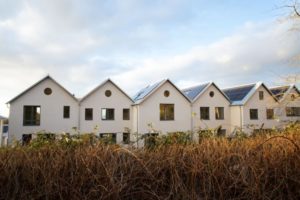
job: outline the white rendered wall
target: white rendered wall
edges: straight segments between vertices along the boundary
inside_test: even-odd
[[[133,114],[131,104],[132,106],[132,101],[118,89],[110,82],[108,82],[80,103],[80,128],[82,133],[88,133],[95,132],[96,134],[103,133],[117,133],[117,141],[119,144],[122,140],[122,134],[126,128],[132,129]],[[114,108],[114,120],[101,120],[101,108]],[[93,120],[85,120],[85,108],[93,108]],[[123,109],[130,109],[130,120],[123,120]],[[112,93],[110,97],[105,97],[105,90],[110,90]],[[95,130],[96,126],[98,128]]]
[[[231,115],[230,117],[230,103],[219,91],[215,86],[211,85],[193,104],[193,127],[194,131],[206,129],[213,129],[222,126],[222,129],[226,129],[226,135],[230,134],[231,130],[230,129],[231,120],[230,122]],[[210,116],[210,120],[200,120],[200,107],[209,107]],[[217,120],[215,117],[215,107],[224,107],[224,119],[222,120]],[[212,97],[211,98],[209,94],[212,90],[214,92],[214,96]]]
[[[153,127],[154,129],[159,132],[163,133],[181,131],[191,131],[191,105],[189,101],[177,90],[168,82],[167,82],[163,85],[143,102],[137,106],[139,115],[138,118],[139,119],[138,124],[138,132],[143,134],[145,133],[149,133]],[[174,120],[170,121],[160,121],[160,104],[174,104]],[[164,96],[164,90],[168,90],[170,93],[169,97]],[[151,128],[147,125],[152,123],[152,128]]]
[[[275,109],[278,105],[278,104],[274,99],[267,91],[263,86],[260,86],[253,95],[246,103],[243,108],[243,128],[246,133],[250,134],[253,130],[253,129],[257,129],[261,127],[263,124],[263,129],[271,129],[276,127],[279,125],[278,120],[274,119],[267,119],[266,110],[268,108],[273,108],[275,113]],[[258,119],[256,120],[251,120],[250,117],[250,109],[258,109]],[[263,100],[259,100],[259,91],[263,91],[264,93],[264,98]],[[248,128],[249,124],[255,126],[252,128]]]
[[[34,133],[45,130],[46,131],[55,133],[66,132],[73,133],[73,127],[78,127],[78,113],[79,111],[78,102],[74,99],[61,88],[50,79],[47,79],[20,97],[10,104],[9,129],[9,142],[15,139],[20,140],[23,134],[30,133]],[[41,120],[39,126],[23,126],[23,110],[25,105],[41,106]],[[63,106],[70,106],[70,119],[63,119]],[[52,95],[44,95],[44,89],[48,87],[52,89]]]

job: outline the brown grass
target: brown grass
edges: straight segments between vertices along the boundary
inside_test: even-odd
[[[203,140],[200,144],[162,146],[151,150],[133,149],[129,150],[116,146],[108,145],[65,147],[56,145],[36,148],[21,147],[1,149],[0,156],[0,199],[300,199],[300,135],[297,130],[270,137],[258,136],[253,138],[228,140],[223,138],[212,138]]]

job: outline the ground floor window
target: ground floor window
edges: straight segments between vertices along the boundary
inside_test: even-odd
[[[218,129],[216,133],[217,136],[221,137],[226,136],[226,129]]]
[[[130,133],[125,133],[127,132],[123,133],[123,143],[125,144],[129,144],[130,142]]]
[[[143,145],[147,148],[153,148],[157,143],[157,138],[159,134],[157,133],[146,133],[144,136],[144,144],[146,145]]]
[[[22,137],[22,145],[28,145],[32,139],[32,134],[23,134]]]
[[[267,119],[274,119],[274,109],[267,109],[266,111]]]
[[[105,143],[108,144],[116,144],[116,133],[100,133],[99,135],[101,140]]]

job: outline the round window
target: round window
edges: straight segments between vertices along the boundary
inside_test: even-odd
[[[212,91],[210,91],[209,96],[212,97],[214,96],[214,92]]]
[[[164,96],[167,97],[169,97],[170,93],[168,90],[165,90],[164,92]]]
[[[49,95],[53,94],[52,93],[52,89],[50,88],[45,88],[44,90],[44,94]]]
[[[112,93],[111,92],[110,90],[106,90],[105,92],[105,96],[108,97],[110,97]]]

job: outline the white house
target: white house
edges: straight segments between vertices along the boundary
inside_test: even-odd
[[[83,133],[89,133],[94,132],[99,133],[101,137],[111,136],[114,141],[118,143],[128,143],[130,135],[129,134],[132,127],[132,106],[133,102],[131,98],[121,89],[112,81],[109,79],[102,83],[89,93],[80,100],[80,131]]]
[[[142,134],[153,133],[159,133],[159,132],[164,134],[172,132],[181,131],[190,131],[191,129],[192,116],[191,111],[191,104],[189,98],[184,95],[170,80],[166,79],[152,85],[148,86],[137,93],[133,98],[134,102],[133,111],[134,115],[133,124],[133,132]]]
[[[35,84],[8,102],[10,106],[9,121],[9,141],[16,140],[20,140],[27,141],[31,140],[32,133],[36,133],[41,131],[52,132],[52,133],[67,132],[71,133],[74,127],[78,128],[79,118],[79,108],[77,99],[69,92],[57,82],[49,76],[47,76]]]
[[[215,83],[211,82],[209,83],[203,84],[188,88],[182,90],[185,95],[189,98],[192,104],[192,112],[193,116],[192,125],[192,132],[196,131],[212,129],[216,130],[217,135],[225,135],[231,133],[230,108],[230,101],[228,97],[223,93]]]
[[[232,130],[240,129],[246,133],[250,134],[254,131],[262,129],[271,129],[278,126],[278,120],[276,120],[274,109],[279,105],[277,99],[273,95],[269,89],[263,83],[259,82],[258,83],[246,85],[223,89],[223,92],[228,96],[231,101],[231,122]]]
[[[289,122],[294,121],[299,121],[300,119],[300,93],[296,86],[293,84],[290,85],[275,87],[270,88],[270,90],[273,94],[279,101],[279,105],[275,112],[276,114],[279,118],[282,125],[284,125]]]

